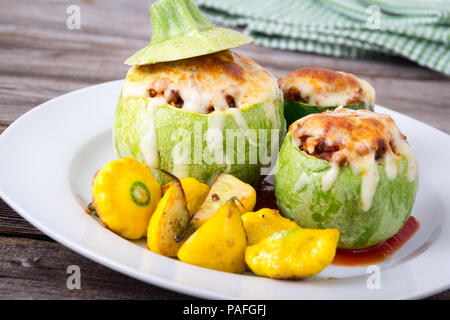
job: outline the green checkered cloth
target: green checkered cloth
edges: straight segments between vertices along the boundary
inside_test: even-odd
[[[197,5],[211,21],[228,26],[245,26],[244,32],[254,38],[256,44],[272,48],[303,51],[349,58],[373,56],[381,54],[401,56],[434,70],[450,75],[450,1],[373,0],[196,0]]]

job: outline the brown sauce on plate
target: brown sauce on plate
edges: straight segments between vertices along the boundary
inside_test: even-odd
[[[414,217],[410,216],[400,231],[389,239],[381,243],[371,247],[359,250],[338,249],[335,257],[333,261],[333,265],[350,266],[356,266],[376,264],[385,260],[391,256],[407,242],[417,231],[420,225],[418,221]]]

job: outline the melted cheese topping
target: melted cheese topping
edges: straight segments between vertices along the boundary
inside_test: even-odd
[[[142,124],[141,132],[144,133],[141,139],[140,146],[141,151],[144,157],[146,163],[149,167],[153,168],[157,168],[159,164],[159,155],[157,147],[156,138],[156,130],[154,124],[154,109],[152,106],[159,103],[164,103],[164,99],[160,98],[161,100],[154,99],[151,103],[147,104],[147,111],[145,115],[145,118]]]
[[[317,106],[360,105],[373,105],[375,100],[375,89],[366,81],[358,78],[351,74],[319,68],[304,68],[294,71],[278,80],[280,87],[284,94],[286,100],[300,101],[306,104]]]
[[[231,107],[243,108],[273,98],[278,89],[276,79],[266,70],[252,60],[227,50],[221,52],[188,59],[140,66],[133,66],[128,73],[123,88],[123,94],[124,100],[131,97],[155,99],[164,97],[167,103],[179,96],[183,101],[176,106],[189,111],[205,114],[217,110],[223,110]]]
[[[305,152],[331,163],[331,167],[322,178],[322,190],[327,191],[332,187],[337,178],[340,166],[350,166],[353,173],[362,176],[361,193],[361,205],[364,211],[369,210],[379,181],[378,164],[384,162],[384,168],[387,178],[393,180],[398,174],[400,157],[408,158],[408,170],[407,177],[410,182],[415,181],[417,168],[415,157],[405,137],[400,131],[391,117],[366,110],[354,110],[339,108],[333,111],[328,111],[318,114],[311,114],[293,123],[289,129],[293,137],[293,143]]]

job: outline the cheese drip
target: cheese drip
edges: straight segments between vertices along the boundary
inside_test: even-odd
[[[330,167],[321,179],[322,191],[329,191],[337,179],[340,166],[349,166],[354,174],[361,176],[361,206],[364,211],[369,211],[379,180],[379,164],[383,163],[383,166],[387,179],[392,180],[397,177],[401,158],[406,157],[408,161],[407,178],[409,182],[415,181],[417,171],[417,166],[414,154],[405,137],[400,131],[390,116],[378,114],[367,110],[351,110],[344,108],[340,108],[333,111],[327,111],[320,114],[311,114],[297,121],[290,126],[290,131],[293,135],[293,143],[304,151],[318,158],[325,160],[330,163]]]
[[[158,168],[159,162],[159,155],[157,147],[157,143],[156,130],[154,124],[154,115],[155,107],[166,103],[162,97],[158,99],[153,99],[147,103],[146,110],[141,130],[143,134],[141,138],[140,144],[140,148],[143,155],[145,161],[148,166],[152,168]]]

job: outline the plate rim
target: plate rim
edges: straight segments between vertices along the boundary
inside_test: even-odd
[[[239,297],[225,295],[218,292],[172,281],[150,273],[146,273],[147,280],[143,278],[135,269],[107,257],[100,255],[85,248],[81,245],[74,242],[70,239],[66,239],[63,234],[43,224],[29,212],[23,208],[15,201],[8,196],[8,192],[4,190],[0,180],[0,197],[17,213],[39,230],[57,242],[83,256],[102,265],[143,282],[148,283],[177,292],[197,297],[209,299],[235,299]],[[0,135],[0,146],[3,139],[7,139],[15,129],[18,126],[36,113],[38,113],[48,105],[59,102],[58,100],[70,97],[72,95],[76,95],[82,91],[95,90],[99,87],[109,85],[117,85],[124,80],[114,80],[78,89],[56,97],[42,103],[26,112],[9,125]],[[413,294],[405,294],[395,299],[417,299],[429,296],[450,289],[450,277],[447,284]],[[450,135],[428,124],[396,111],[376,104],[375,108],[382,108],[406,118],[410,121],[414,121],[426,126],[430,129],[438,132],[448,137],[449,139]],[[200,267],[190,265],[190,267],[204,269]],[[207,271],[220,272],[214,270]]]

